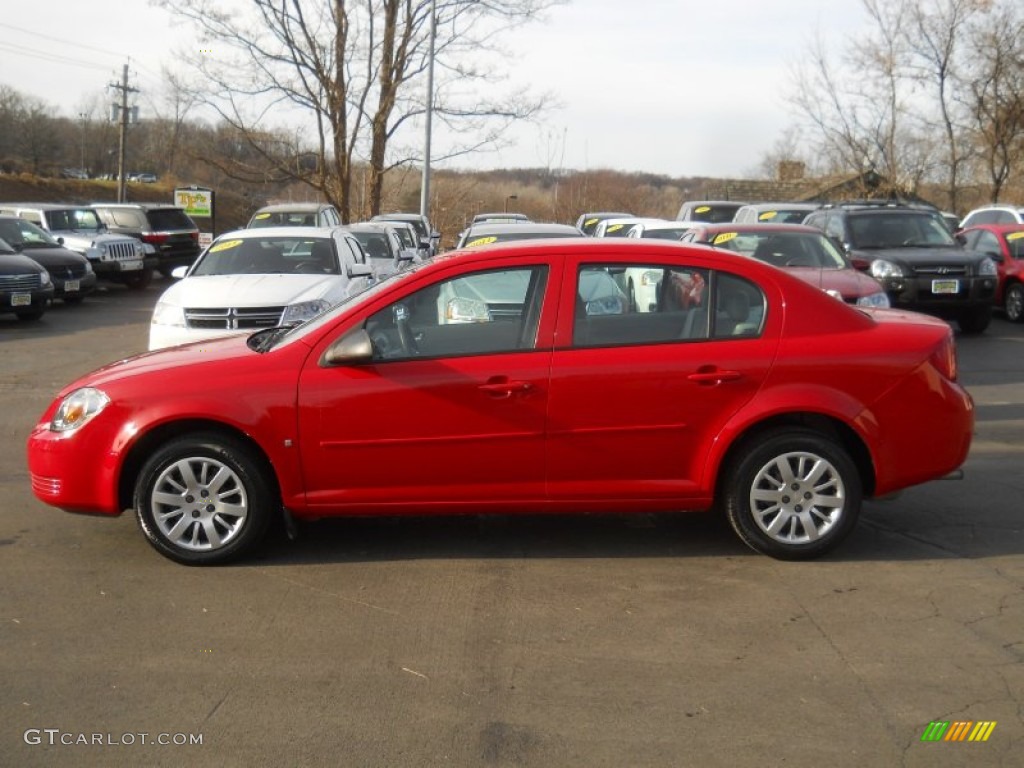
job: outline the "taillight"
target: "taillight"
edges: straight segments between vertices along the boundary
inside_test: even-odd
[[[142,233],[141,238],[144,242],[156,245],[158,245],[164,242],[168,239],[168,235],[160,233]]]
[[[952,332],[949,332],[943,341],[932,354],[930,358],[930,362],[943,376],[952,381],[956,381],[958,374],[957,354]]]

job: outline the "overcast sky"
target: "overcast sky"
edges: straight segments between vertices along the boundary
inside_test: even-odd
[[[742,176],[753,172],[791,120],[785,95],[792,87],[791,69],[816,33],[835,48],[865,23],[860,3],[849,0],[575,0],[548,12],[545,20],[509,35],[504,44],[516,53],[509,65],[511,79],[554,94],[562,107],[548,114],[542,126],[521,126],[515,133],[515,147],[459,161],[451,167],[554,167],[654,172],[671,176]],[[110,101],[103,88],[120,77],[121,67],[130,56],[131,81],[141,89],[139,101],[145,118],[146,97],[159,98],[162,67],[174,65],[174,51],[193,47],[187,27],[173,27],[171,16],[143,0],[46,0],[27,12],[0,16],[0,82],[55,106],[65,116],[76,116],[86,104]]]

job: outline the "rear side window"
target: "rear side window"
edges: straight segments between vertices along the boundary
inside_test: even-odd
[[[154,209],[147,212],[149,221],[149,225],[154,231],[173,230],[192,230],[196,229],[196,225],[181,209]]]
[[[142,230],[148,226],[145,217],[141,211],[130,209],[99,209],[103,218],[112,226]]]

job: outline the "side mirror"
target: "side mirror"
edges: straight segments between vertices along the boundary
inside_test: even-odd
[[[65,242],[65,240],[63,236],[57,236],[56,241],[59,245],[63,246]]]
[[[357,328],[346,334],[330,345],[321,358],[321,365],[326,367],[358,364],[371,362],[373,358],[373,346],[369,335],[364,328]]]
[[[184,278],[189,268],[188,266],[180,266],[173,269],[171,273],[171,277],[175,279],[180,279]]]
[[[374,274],[374,270],[372,266],[368,264],[358,263],[353,264],[348,266],[347,275],[349,278],[364,277],[372,277]]]
[[[435,244],[439,241],[441,237],[441,233],[435,230],[430,233],[430,241]]]
[[[987,251],[983,253],[994,261],[1001,263],[1005,260],[1003,254],[996,251]]]

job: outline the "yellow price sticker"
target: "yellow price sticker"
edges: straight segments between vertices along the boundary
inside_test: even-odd
[[[712,245],[719,245],[726,242],[730,241],[738,236],[738,232],[730,232],[726,233],[722,233],[716,236],[713,241]]]
[[[475,239],[467,243],[464,247],[473,247],[487,245],[496,242],[498,238],[494,236],[488,236]]]
[[[606,231],[608,233],[614,232],[619,230],[623,228],[624,224],[616,224],[608,227]]]
[[[695,209],[695,213],[705,213],[711,210],[711,206],[700,206]]]
[[[232,249],[237,247],[243,243],[243,240],[237,239],[233,240],[229,240],[217,243],[210,247],[210,252],[214,253]]]
[[[260,220],[268,218],[270,218],[271,214],[269,213],[259,213],[261,214],[257,214],[253,217],[257,220]]]
[[[1019,232],[1013,232],[1006,235],[1006,241],[1014,241],[1019,239],[1024,238],[1024,230]]]
[[[595,224],[600,220],[596,218],[591,218],[586,220],[585,219],[584,226],[587,227],[591,226]]]
[[[771,220],[777,216],[777,211],[766,211],[759,215],[759,220]]]

